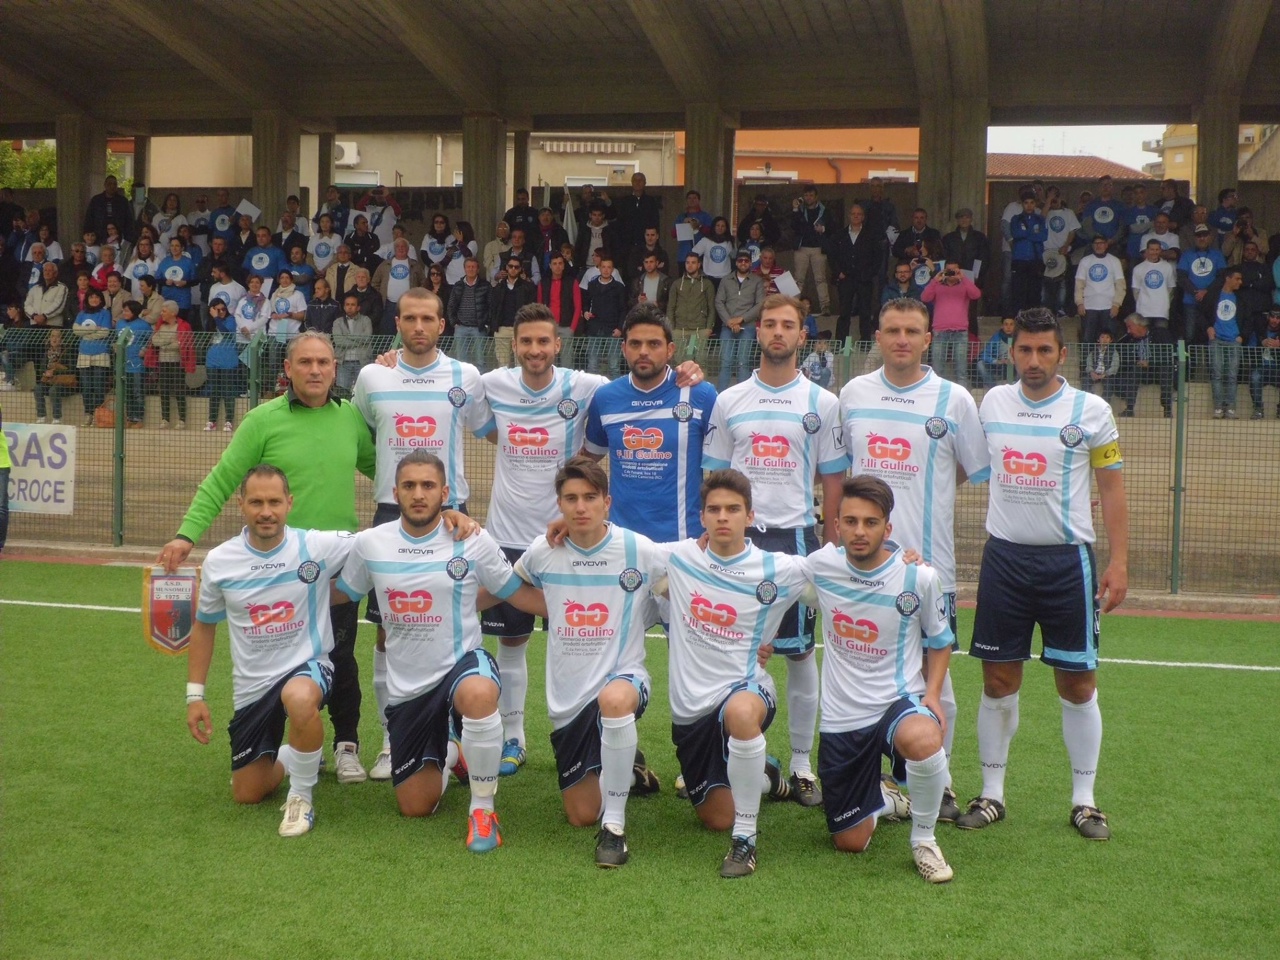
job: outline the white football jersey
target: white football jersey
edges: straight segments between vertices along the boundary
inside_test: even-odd
[[[441,522],[428,536],[412,537],[398,519],[358,533],[338,586],[356,601],[372,589],[377,592],[386,640],[389,703],[398,704],[433,689],[465,654],[481,646],[482,634],[476,605],[479,586],[504,600],[522,585],[492,538],[482,531],[465,540],[456,542]]]
[[[871,572],[851,566],[842,547],[831,543],[801,561],[817,593],[822,618],[824,653],[822,662],[820,730],[825,733],[851,732],[875,724],[894,701],[909,696],[922,696],[927,689],[922,670],[924,646],[938,650],[950,646],[954,638],[948,623],[946,600],[937,573],[929,566],[902,563],[902,552],[895,543],[890,557]]]
[[[1020,384],[1001,385],[988,390],[979,413],[987,438],[991,468],[991,485],[986,525],[989,535],[1015,543],[1037,545],[1094,543],[1091,503],[1092,469],[1119,469],[1122,465],[1117,428],[1109,403],[1098,396],[1078,390],[1062,381],[1058,391],[1042,401],[1028,401]]]
[[[207,624],[227,620],[231,644],[234,705],[237,710],[260,699],[285,675],[313,658],[326,661],[334,643],[330,620],[329,583],[344,566],[355,539],[351,533],[304,530],[287,527],[282,544],[264,554],[250,546],[246,531],[211,550],[203,563],[197,619]]]
[[[650,679],[645,667],[645,636],[652,569],[662,565],[651,541],[640,535],[611,524],[603,541],[589,550],[582,550],[567,538],[561,548],[551,548],[544,536],[538,537],[516,565],[516,573],[544,592],[548,614],[546,680],[548,711],[554,730],[565,726],[596,698],[612,677],[631,674],[648,685]]]
[[[989,464],[987,445],[975,402],[969,391],[941,377],[928,367],[924,378],[907,388],[894,387],[885,377],[883,369],[850,380],[840,392],[839,401],[853,475],[870,474],[888,483],[895,497],[891,518],[894,540],[920,553],[938,572],[944,591],[955,592],[954,517],[957,464],[976,482],[984,481]]]
[[[656,545],[659,551],[667,553],[666,573],[669,608],[669,694],[673,723],[688,724],[716,708],[734,685],[748,680],[773,691],[772,679],[756,660],[759,646],[775,637],[786,610],[799,599],[807,584],[801,558],[763,551],[748,542],[745,550],[733,558],[722,558],[708,550],[700,550],[696,541],[688,540],[668,548]]]
[[[839,400],[832,394],[798,372],[792,383],[780,388],[768,387],[754,371],[750,378],[726,390],[716,401],[704,449],[703,470],[733,468],[745,474],[751,482],[756,523],[768,528],[794,529],[814,525],[814,474],[843,474],[849,465],[840,419]]]
[[[554,487],[555,474],[567,460],[578,453],[584,445],[588,408],[596,390],[610,381],[604,376],[556,367],[551,384],[536,392],[525,385],[520,368],[495,368],[483,376],[484,389],[492,415],[484,435],[496,430],[497,447],[487,529],[503,547],[526,548],[545,531],[548,523],[559,516]]]
[[[376,503],[394,504],[395,469],[402,457],[420,448],[439,457],[445,465],[450,504],[465,503],[471,493],[465,475],[463,430],[471,430],[476,436],[483,437],[490,414],[481,377],[475,365],[454,360],[438,350],[436,361],[422,369],[409,366],[402,358],[394,368],[371,363],[360,370],[351,399],[374,432],[377,458],[374,492]]]

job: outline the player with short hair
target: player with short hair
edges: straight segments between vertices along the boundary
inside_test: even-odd
[[[1059,372],[1067,356],[1060,322],[1048,311],[1038,307],[1018,314],[1011,353],[1020,382],[991,388],[979,408],[993,468],[986,524],[989,537],[983,553],[970,655],[983,661],[983,694],[976,724],[984,788],[956,822],[961,829],[978,829],[1005,818],[1004,783],[1009,747],[1018,725],[1018,700],[1024,661],[1030,659],[1033,629],[1038,625],[1043,639],[1042,661],[1052,667],[1062,709],[1063,736],[1072,767],[1072,823],[1085,839],[1106,840],[1111,836],[1106,817],[1095,804],[1094,787],[1103,730],[1096,692],[1100,614],[1118,607],[1127,593],[1128,515],[1117,427],[1109,404],[1100,397],[1069,386]],[[1097,484],[1110,551],[1110,561],[1100,580],[1096,578],[1090,476]]]
[[[403,344],[390,367],[377,362],[361,368],[350,398],[372,431],[378,456],[374,480],[375,526],[399,518],[393,476],[399,460],[411,450],[436,452],[446,465],[446,484],[454,499],[446,507],[465,514],[470,488],[465,476],[464,433],[468,430],[481,437],[490,415],[480,374],[475,366],[446,356],[437,346],[444,329],[444,310],[439,296],[426,288],[414,287],[402,294],[395,323]],[[377,626],[373,673],[374,690],[384,734],[382,747],[369,773],[371,780],[391,780],[390,744],[386,718],[388,700],[385,637],[377,594],[370,593],[365,617]]]
[[[234,712],[228,727],[231,744],[233,797],[237,803],[257,804],[272,794],[287,774],[290,785],[278,834],[287,837],[303,835],[314,827],[313,788],[319,776],[324,734],[319,712],[329,695],[334,671],[329,655],[335,643],[329,617],[330,583],[346,560],[355,538],[351,533],[293,529],[285,523],[293,502],[287,477],[278,467],[260,464],[249,469],[239,485],[237,501],[246,524],[240,535],[212,549],[204,560],[199,602],[189,648],[186,722],[193,737],[203,745],[210,741],[211,715],[205,699],[205,686],[213,654],[216,624],[225,620],[230,634]],[[288,742],[281,746],[288,719]]]
[[[497,708],[501,680],[494,659],[482,648],[477,603],[486,601],[480,590],[529,609],[542,610],[541,596],[516,576],[491,538],[483,531],[460,542],[445,535],[441,508],[453,495],[446,482],[448,468],[436,455],[417,449],[400,460],[395,469],[395,495],[401,512],[400,519],[358,533],[337,587],[355,601],[372,590],[379,593],[386,637],[388,701],[387,718],[391,744],[392,778],[400,811],[404,816],[425,817],[435,812],[456,759],[455,736],[468,765],[471,795],[467,845],[472,852],[488,852],[503,843],[494,804],[502,746],[502,724]]]
[[[902,548],[889,539],[896,498],[888,482],[865,473],[845,480],[837,510],[839,545],[831,544],[805,559],[804,566],[819,598],[824,634],[819,760],[828,826],[837,850],[860,853],[869,846],[883,802],[879,775],[882,755],[904,764],[911,795],[911,846],[917,869],[929,883],[944,883],[954,875],[939,849],[934,831],[947,782],[948,759],[943,744],[944,713],[941,696],[954,637],[948,622],[947,596],[937,573],[929,566],[901,563]],[[929,667],[927,682],[923,670],[926,648]]]
[[[632,786],[637,737],[636,722],[649,702],[650,680],[645,665],[645,635],[651,573],[657,555],[651,540],[610,522],[609,478],[602,466],[587,456],[571,458],[555,475],[556,500],[567,526],[567,537],[559,547],[550,546],[545,536],[538,537],[515,565],[516,574],[544,592],[547,610],[546,692],[562,800],[569,822],[576,827],[600,823],[596,846],[596,864],[606,868],[624,865],[629,857],[625,833],[625,807]]]
[[[672,719],[672,737],[689,796],[702,823],[712,830],[731,830],[731,848],[721,864],[722,878],[749,876],[756,869],[757,824],[762,793],[780,801],[791,796],[778,759],[766,755],[765,733],[777,708],[775,687],[758,656],[806,585],[801,561],[785,554],[765,552],[745,537],[754,519],[751,482],[738,470],[726,469],[708,472],[701,488],[702,520],[709,537],[705,551],[693,540],[685,540],[666,551],[665,582],[654,587],[667,595],[671,610],[668,685]]]
[[[765,299],[757,330],[762,362],[750,378],[721,393],[713,412],[702,466],[710,471],[733,467],[748,477],[761,509],[754,515],[759,528],[749,535],[758,548],[803,557],[820,547],[815,525],[815,475],[821,479],[825,504],[838,502],[841,480],[849,464],[841,426],[839,400],[798,371],[796,354],[805,341],[805,311],[797,299],[775,294]],[[818,667],[814,655],[814,610],[801,604],[787,610],[776,637],[765,637],[788,662],[787,701],[791,752],[789,785],[800,805],[815,806],[821,803],[821,792],[813,772],[811,756],[819,703]],[[834,517],[828,509],[823,539],[834,538]]]
[[[855,473],[872,475],[887,483],[894,491],[894,541],[918,552],[937,572],[953,637],[956,630],[956,566],[954,544],[954,513],[957,485],[966,479],[983,482],[989,472],[987,444],[974,400],[968,390],[940,376],[923,362],[931,341],[927,308],[919,300],[904,298],[887,301],[881,310],[876,338],[885,362],[879,370],[853,379],[839,392],[846,442]],[[940,702],[946,718],[944,746],[950,758],[957,710],[950,673],[944,678]],[[945,791],[940,819],[952,823],[960,812],[950,783]]]

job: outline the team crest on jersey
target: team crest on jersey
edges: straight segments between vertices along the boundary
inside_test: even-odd
[[[917,593],[910,591],[904,591],[898,595],[895,601],[895,606],[900,615],[905,617],[909,617],[916,613],[920,608],[921,604],[921,598]]]
[[[466,577],[470,566],[469,561],[462,557],[453,557],[446,563],[445,568],[447,575],[452,579],[456,581],[461,581]]]
[[[802,425],[807,435],[814,435],[821,429],[822,421],[821,417],[816,413],[811,412],[805,414],[802,418]]]
[[[456,408],[462,408],[466,402],[467,396],[465,389],[459,386],[455,386],[448,391],[447,397],[452,406]]]
[[[758,602],[766,606],[774,603],[778,595],[778,589],[775,582],[768,580],[764,580],[758,584],[755,592]]]
[[[1084,432],[1077,424],[1070,424],[1062,428],[1059,435],[1062,443],[1069,448],[1074,448],[1080,445],[1084,439]]]
[[[570,398],[566,398],[557,405],[557,412],[560,417],[567,421],[574,419],[579,414],[579,404],[574,400]]]
[[[627,567],[619,576],[619,585],[625,592],[632,593],[639,589],[643,582],[643,575],[638,569],[631,567]]]
[[[672,408],[672,415],[678,422],[685,423],[689,422],[693,416],[693,408],[688,402],[680,401]]]
[[[316,561],[306,561],[299,565],[297,573],[298,578],[301,582],[309,584],[315,583],[319,579],[321,567]]]
[[[931,439],[938,440],[944,437],[948,431],[948,426],[946,420],[940,417],[930,417],[925,423],[925,432]]]

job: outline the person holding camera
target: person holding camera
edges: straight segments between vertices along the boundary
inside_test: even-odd
[[[958,262],[949,261],[943,270],[932,278],[921,293],[921,300],[927,304],[933,304],[933,331],[931,364],[938,375],[968,388],[968,323],[969,302],[981,298],[981,290],[962,272]]]
[[[1221,251],[1229,266],[1239,266],[1244,260],[1245,248],[1248,243],[1256,243],[1261,257],[1266,258],[1269,248],[1268,237],[1254,226],[1252,211],[1247,207],[1240,207],[1236,212],[1236,220],[1230,231],[1223,236]]]

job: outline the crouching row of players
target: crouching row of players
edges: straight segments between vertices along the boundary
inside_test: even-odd
[[[554,485],[568,536],[557,546],[540,537],[512,569],[493,540],[463,517],[441,509],[449,497],[442,461],[420,450],[399,461],[394,485],[401,518],[354,535],[292,529],[285,522],[291,500],[285,475],[270,465],[251,469],[239,490],[245,532],[211,551],[206,561],[189,667],[188,726],[202,744],[209,741],[210,715],[203,696],[217,620],[229,620],[236,709],[229,726],[235,800],[249,804],[264,800],[289,777],[281,835],[303,835],[315,824],[311,793],[319,772],[322,740],[320,710],[329,688],[329,602],[355,601],[372,589],[384,600],[393,784],[402,815],[431,815],[463,757],[471,792],[467,847],[481,853],[503,843],[494,803],[502,746],[498,666],[483,648],[478,611],[501,600],[547,618],[546,691],[565,815],[576,826],[598,825],[595,856],[600,867],[619,867],[629,859],[625,819],[640,718],[651,691],[645,664],[645,628],[657,620],[662,596],[670,640],[668,681],[673,739],[688,795],[702,824],[733,837],[719,874],[737,878],[755,872],[761,796],[785,794],[786,780],[777,760],[766,756],[765,733],[774,717],[776,693],[763,664],[784,612],[796,602],[821,608],[824,626],[819,762],[827,821],[837,850],[866,850],[882,808],[881,757],[904,771],[911,795],[911,848],[919,873],[930,882],[945,882],[953,876],[933,831],[948,778],[940,698],[953,640],[937,578],[930,568],[907,562],[889,536],[894,494],[882,480],[862,475],[845,481],[838,510],[839,541],[805,558],[762,551],[744,537],[753,520],[751,487],[745,475],[729,469],[708,473],[700,493],[706,540],[659,544],[608,522],[608,475],[588,457],[573,458],[559,471]]]

